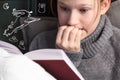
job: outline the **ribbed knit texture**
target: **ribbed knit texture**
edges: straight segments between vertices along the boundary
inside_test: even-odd
[[[83,51],[83,56],[80,63],[78,67],[77,67],[78,69],[84,77],[87,80],[114,80],[113,78],[113,74],[114,74],[112,70],[115,64],[115,54],[114,49],[111,44],[110,40],[113,35],[113,27],[110,22],[106,15],[103,15],[101,18],[101,19],[95,31],[89,36],[83,40],[82,39],[81,44]],[[115,79],[118,80],[120,79]]]
[[[100,50],[103,50],[105,46],[106,42],[108,42],[109,38],[111,37],[113,33],[111,24],[107,18],[107,16],[105,15],[101,17],[100,23],[99,23],[97,28],[96,28],[95,32],[94,32],[88,37],[82,41],[81,42],[82,47],[84,52],[83,58],[88,58],[92,57],[96,54],[100,52],[102,51]]]

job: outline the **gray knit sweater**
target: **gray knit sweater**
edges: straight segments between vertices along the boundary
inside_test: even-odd
[[[92,34],[83,40],[81,42],[81,49],[80,53],[66,52],[66,53],[68,56],[72,61],[75,65],[79,71],[85,79],[86,80],[120,80],[120,30],[117,28],[111,25],[110,21],[109,20],[106,15],[104,15],[102,16],[97,28],[96,29]],[[30,47],[30,51],[31,50],[46,48],[56,48],[55,46],[55,42],[57,30],[53,30],[55,31],[50,31],[42,33],[41,33],[38,35],[36,37],[32,42]]]

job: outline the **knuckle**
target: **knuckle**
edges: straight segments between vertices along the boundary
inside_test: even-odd
[[[69,29],[68,28],[63,31],[68,32],[69,32]]]
[[[75,33],[73,30],[69,33],[72,35],[76,34]]]
[[[77,51],[80,51],[80,46],[77,46],[73,48]]]
[[[67,46],[66,42],[62,42],[61,45],[63,48],[67,48]]]
[[[64,41],[63,43],[62,41],[61,46],[64,47],[65,45]]]
[[[60,45],[60,41],[58,40],[56,40],[56,44],[59,45]]]
[[[63,31],[65,28],[65,26],[61,26],[62,27],[58,27],[60,28],[58,29]]]
[[[67,27],[65,30],[65,32],[71,32],[73,28],[74,27]]]
[[[74,49],[74,45],[71,43],[69,43],[69,48],[70,50]]]

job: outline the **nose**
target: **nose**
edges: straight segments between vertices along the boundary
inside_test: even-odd
[[[80,24],[80,16],[78,12],[74,11],[73,11],[69,14],[68,18],[67,23],[69,26],[72,26]]]

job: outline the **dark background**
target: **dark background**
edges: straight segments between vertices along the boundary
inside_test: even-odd
[[[19,18],[16,20],[17,17],[12,14],[13,10],[14,9],[18,10],[22,10],[33,11],[32,16],[35,17],[53,17],[53,16],[50,9],[49,0],[0,0],[0,40],[2,40],[13,44],[19,48],[23,53],[27,51],[26,45],[24,44],[23,35],[21,30],[19,30],[10,35],[5,35],[6,32],[8,34],[12,32],[12,30],[19,26],[20,26],[20,21],[19,21],[20,19]],[[27,14],[20,16],[21,17],[27,16]]]

